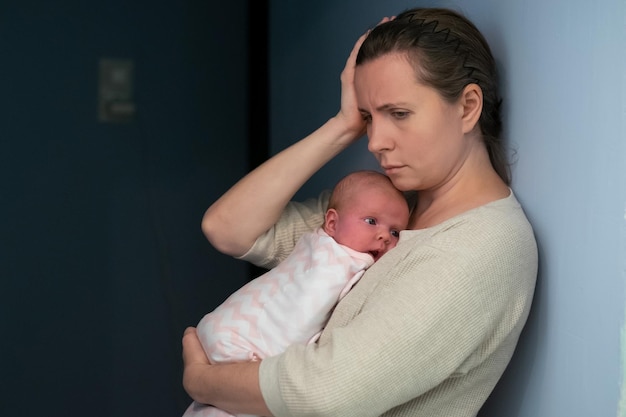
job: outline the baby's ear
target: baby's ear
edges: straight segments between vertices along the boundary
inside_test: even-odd
[[[324,228],[325,231],[329,236],[334,237],[336,230],[337,223],[338,219],[338,214],[336,210],[331,208],[332,209],[328,209],[325,215]]]

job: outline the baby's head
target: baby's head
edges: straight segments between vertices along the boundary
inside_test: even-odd
[[[352,173],[341,179],[332,192],[325,217],[324,230],[339,243],[359,252],[370,253],[376,261],[385,253],[397,245],[400,230],[406,229],[409,217],[409,210],[407,202],[402,192],[395,188],[387,176],[375,171],[365,170]]]

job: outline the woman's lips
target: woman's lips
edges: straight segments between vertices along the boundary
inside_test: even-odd
[[[386,165],[381,167],[384,169],[386,175],[389,176],[398,172],[402,167],[403,166],[397,165]]]

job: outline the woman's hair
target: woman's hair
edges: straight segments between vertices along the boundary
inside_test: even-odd
[[[501,138],[502,125],[501,118],[501,100],[498,90],[498,79],[495,62],[488,44],[478,29],[466,18],[452,10],[439,8],[415,8],[404,11],[392,20],[377,26],[371,31],[359,50],[355,64],[359,65],[389,53],[405,53],[415,71],[418,81],[437,90],[443,98],[452,102],[458,99],[466,86],[473,83],[481,88],[483,95],[483,107],[479,122],[479,126],[493,167],[506,184],[510,184],[510,169]]]

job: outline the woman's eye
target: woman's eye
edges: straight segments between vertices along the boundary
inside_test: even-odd
[[[372,118],[370,114],[363,114],[361,115],[363,120],[367,123],[371,123],[372,119]]]
[[[371,225],[376,225],[376,220],[373,218],[365,218],[365,222]]]
[[[393,117],[397,119],[403,119],[407,117],[409,113],[410,112],[402,111],[395,111],[393,112],[392,113]]]

